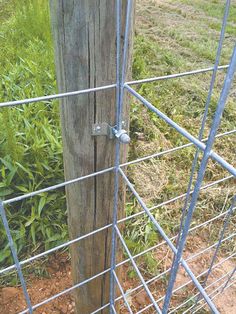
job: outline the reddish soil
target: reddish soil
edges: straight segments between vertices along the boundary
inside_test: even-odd
[[[46,266],[47,277],[37,277],[30,274],[27,278],[27,285],[32,303],[36,304],[72,286],[71,269],[67,254],[60,254],[50,259]],[[4,287],[0,289],[0,314],[13,314],[18,313],[25,309],[26,305],[21,287]],[[74,303],[72,294],[65,294],[49,303],[38,308],[33,312],[39,314],[61,314],[74,313]],[[233,285],[214,300],[221,314],[232,314],[236,313],[236,285]],[[139,289],[127,298],[135,314],[139,310],[150,304],[149,298],[143,289]],[[189,262],[191,268],[195,275],[197,275],[206,269],[212,256],[212,251],[200,256]],[[194,295],[196,291],[192,283],[174,294],[172,300],[172,307],[176,307],[188,297]],[[172,255],[166,247],[161,247],[158,251],[154,252],[155,257],[158,263],[161,262],[161,272],[170,267],[171,263]],[[228,260],[212,272],[212,276],[209,276],[208,285],[225,274],[233,269],[234,265],[233,261]],[[133,280],[127,276],[129,269],[125,264],[122,274],[122,284],[124,291],[132,289],[140,284],[136,276]],[[158,280],[148,285],[156,300],[165,294],[166,280]],[[196,237],[194,246],[185,251],[185,258],[202,250],[204,243],[200,238]],[[181,267],[176,280],[175,288],[180,286],[189,281],[189,277]],[[119,313],[128,313],[126,307],[121,302]],[[143,274],[147,281],[150,277],[144,268],[140,263],[140,269],[144,270]],[[143,313],[155,313],[152,307]],[[217,288],[218,283],[212,286],[213,290]],[[217,262],[221,261],[223,257],[219,257]],[[178,313],[182,313],[181,308]]]
[[[31,275],[27,280],[27,286],[30,297],[33,304],[36,304],[72,286],[71,271],[70,262],[65,254],[50,260],[46,268],[48,275],[46,279],[45,277],[39,278]],[[5,287],[0,290],[0,314],[12,314],[18,313],[26,308],[26,303],[23,294],[22,289],[18,287]],[[54,300],[46,305],[40,307],[34,311],[34,313],[41,314],[63,314],[74,313],[74,306],[73,297],[69,294],[65,294],[65,295]]]

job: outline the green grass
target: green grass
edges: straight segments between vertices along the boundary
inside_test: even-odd
[[[209,3],[205,1],[158,1],[158,6],[151,0],[138,1],[137,26],[134,46],[133,79],[169,74],[212,65],[216,51],[223,11],[222,5],[217,1]],[[39,103],[4,109],[0,113],[0,122],[4,127],[0,129],[0,199],[6,199],[63,181],[62,145],[57,101],[47,101]],[[1,101],[15,100],[56,93],[56,84],[48,4],[46,0],[3,1],[0,4],[0,17],[3,22],[0,27],[0,66],[1,80],[0,93]],[[68,239],[65,195],[63,189],[35,197],[6,207],[8,219],[20,258],[25,257],[54,246]],[[201,75],[138,86],[138,91],[161,110],[194,135],[197,135],[204,109],[210,78],[210,73]],[[129,176],[148,205],[152,206],[182,193],[186,190],[188,176],[195,149],[190,148],[171,155],[133,167],[129,171]],[[131,159],[188,142],[160,119],[143,108],[136,100],[132,102],[130,131],[132,139],[129,158]],[[128,246],[134,254],[162,240],[152,225],[144,216],[127,223],[125,231]],[[233,194],[233,188],[228,184],[223,184],[221,190],[202,193],[193,220],[193,225],[213,217],[219,213],[224,203],[225,194],[229,193],[228,205]],[[182,201],[175,204],[164,206],[154,211],[154,215],[169,235],[177,233],[182,206]],[[233,3],[221,63],[228,63],[236,33],[233,18],[236,8]],[[235,129],[235,100],[232,95],[225,111],[220,131]],[[229,140],[220,140],[216,142],[216,150],[232,163],[234,159],[235,138],[229,136]],[[0,226],[0,264],[6,266],[12,262],[4,229]],[[218,76],[215,92],[213,96],[205,136],[210,126],[224,76],[222,71]],[[207,170],[205,183],[218,179],[226,174],[211,161]],[[150,253],[140,260],[151,275],[162,267],[154,262],[154,256]],[[140,210],[132,196],[128,195],[127,216]],[[219,223],[216,228],[208,228],[209,242],[214,242],[218,236]],[[224,252],[235,250],[234,244],[224,247]],[[144,173],[141,183],[137,174],[139,170]],[[139,140],[139,133],[143,134],[144,140]],[[154,192],[153,187],[158,189],[158,193]]]
[[[1,199],[9,198],[36,190],[63,181],[63,171],[62,148],[58,106],[57,102],[42,102],[31,105],[25,105],[14,108],[5,108],[1,110],[0,117],[1,125],[6,126],[0,130],[0,139],[1,143],[0,150],[1,157],[0,166],[0,195]],[[50,27],[48,1],[42,0],[35,0],[33,1],[15,1],[11,2],[14,14],[7,11],[8,17],[2,25],[0,31],[0,43],[1,47],[0,58],[1,85],[0,92],[1,101],[14,100],[55,93],[56,87],[53,52]],[[8,219],[20,258],[28,256],[37,251],[50,248],[65,241],[68,237],[66,217],[66,210],[64,190],[41,194],[31,199],[12,204],[6,207]],[[0,258],[0,263],[5,266],[12,261],[5,233],[1,225],[0,232],[1,236],[0,245],[1,249]],[[6,10],[6,2],[1,2],[0,8]]]
[[[203,0],[194,1],[188,0],[181,0],[180,2],[191,6],[196,9],[201,11],[202,13],[203,14],[209,17],[218,18],[216,19],[221,19],[224,12],[225,1],[215,0],[211,1]],[[234,23],[235,23],[236,6],[236,2],[235,4],[232,0],[228,21]]]

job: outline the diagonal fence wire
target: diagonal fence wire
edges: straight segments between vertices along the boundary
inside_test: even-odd
[[[233,270],[225,284],[222,288],[221,293],[226,289],[229,283],[229,282],[234,275],[236,271],[236,265]]]
[[[194,301],[195,298],[199,296],[199,293],[196,293],[196,294],[192,296],[185,301],[180,304],[168,313],[171,314],[175,312],[181,308],[185,306],[186,306],[186,304],[192,301]],[[207,290],[211,287],[213,286],[226,277],[228,277],[230,275],[231,271],[228,272],[217,279],[207,286],[204,288]],[[195,305],[192,305],[186,310],[181,314],[187,313],[187,312],[192,310],[194,306]]]
[[[118,286],[120,290],[122,296],[127,307],[130,314],[133,314],[133,312],[129,304],[129,301],[128,301],[123,289],[117,276],[114,270],[113,271],[113,275]]]
[[[198,137],[199,140],[202,141],[204,131],[206,123],[210,105],[216,78],[218,68],[225,35],[227,21],[229,13],[230,4],[230,0],[226,1],[225,11],[223,19],[218,48],[217,50],[215,63],[211,79],[208,93],[205,105],[204,115],[203,116],[201,125]],[[183,225],[185,220],[187,207],[189,203],[190,196],[190,192],[192,187],[194,176],[197,165],[199,155],[200,151],[197,147],[196,151],[192,165],[190,177],[187,190],[187,193],[182,211],[182,216],[181,218],[178,237],[176,241],[178,247],[179,240],[183,229]]]
[[[170,272],[171,268],[169,268],[164,271],[148,280],[146,282],[147,285],[154,283],[156,281],[161,279],[162,277]],[[198,253],[192,255],[187,258],[186,257],[186,262],[189,262],[193,260],[200,255],[205,253],[210,250],[216,246],[218,242],[216,242],[216,243],[207,248],[203,250]],[[144,286],[141,285],[139,285],[132,289],[130,289],[124,294],[127,296],[128,296],[139,290]],[[173,293],[178,291],[182,289],[193,282],[190,280],[188,281],[180,286],[179,286],[173,290]],[[223,264],[223,263],[229,259],[234,257],[235,255],[234,253],[233,255],[222,261],[214,265],[213,268],[214,269],[218,267]],[[233,234],[222,240],[222,243],[236,236],[236,234]],[[205,270],[195,277],[198,278],[199,278],[207,273],[208,270]],[[164,299],[164,296],[157,300],[158,303]],[[146,308],[143,309],[139,312],[142,313],[142,311],[146,310]],[[133,256],[134,259],[137,256]]]
[[[42,302],[38,305],[33,307],[34,309],[53,300],[53,299],[62,295],[71,291],[76,288],[80,287],[84,284],[96,278],[101,275],[105,274],[105,273],[110,270],[108,268],[108,270],[101,273],[93,277],[86,280],[85,281],[74,286],[73,287],[66,290],[61,293],[58,294],[48,299],[43,302]],[[28,311],[25,311],[21,313],[25,313]]]
[[[219,262],[212,267],[216,268],[219,267],[224,263],[232,258],[234,258],[236,255],[236,253],[235,253],[230,256]],[[173,290],[173,293],[178,291],[185,287],[189,284],[192,283],[192,280],[189,280],[188,282],[180,286]],[[108,307],[109,307],[109,303],[101,307],[95,311],[90,314],[95,314],[100,312],[102,310]],[[153,306],[152,304],[149,304],[135,314],[139,314],[144,312],[149,309],[149,308]],[[199,278],[205,274],[206,274],[207,270],[206,270],[197,276],[197,278]],[[115,301],[117,302],[122,299],[122,296],[118,296]],[[157,300],[157,302],[162,302],[160,301],[164,300],[164,296]],[[134,288],[133,291],[135,291],[138,289]],[[137,287],[139,288],[143,286],[141,285]],[[148,283],[148,281],[145,282]]]
[[[78,285],[75,287],[78,287],[82,285],[82,284]],[[68,291],[70,290],[66,291],[66,293],[70,292]],[[60,296],[62,294],[57,295]],[[24,313],[28,312],[26,311],[27,312],[22,312]],[[87,283],[89,281],[88,279]],[[41,303],[44,304],[46,303]],[[92,277],[91,279],[93,279]],[[53,299],[53,298],[52,297],[52,299]],[[49,301],[50,301],[50,300],[49,299]],[[47,300],[47,302],[48,302],[48,301]]]
[[[115,229],[116,228],[117,235],[118,235],[121,242],[125,250],[128,255],[131,262],[139,278],[142,283],[142,285],[147,293],[147,294],[152,302],[153,305],[157,312],[158,313],[162,313],[161,309],[160,308],[156,302],[153,296],[144,279],[134,259],[123,238],[119,230],[116,225]]]
[[[178,251],[168,237],[161,226],[159,224],[151,213],[141,198],[122,170],[121,169],[119,170],[127,185],[129,187],[133,194],[136,198],[140,205],[142,206],[150,220],[164,239],[169,246],[175,255]],[[185,269],[188,274],[191,278],[193,282],[199,290],[211,309],[217,313],[217,309],[216,309],[214,304],[213,304],[196,278],[186,262],[185,261],[181,255],[180,261],[182,265]]]
[[[46,304],[59,297],[74,290],[75,289],[81,287],[91,281],[109,272],[110,268],[104,271],[93,276],[59,293],[41,302],[34,306],[33,305],[33,309],[35,309],[42,305]],[[170,271],[170,267],[169,269],[148,280],[146,283],[147,285],[153,282]],[[198,253],[193,255],[186,259],[186,261],[190,261],[199,255],[207,251],[213,247],[218,243],[216,242],[215,244],[208,248]],[[127,296],[143,287],[143,285],[140,285],[132,289],[127,293],[126,294]],[[216,264],[216,265],[212,267],[215,268],[222,264],[230,258],[234,257],[235,255],[234,253],[233,255],[220,262]],[[118,267],[122,265],[126,262],[130,261],[130,259],[126,259],[126,260],[117,264],[116,267]],[[231,234],[231,235],[221,241],[223,242],[235,236],[236,236],[236,234]],[[179,290],[188,284],[192,282],[191,280],[184,285],[173,291],[177,291]],[[145,251],[143,251],[143,252],[132,257],[134,258],[134,259],[141,255],[145,253]],[[207,273],[207,270],[202,273],[195,278],[197,278]],[[119,297],[114,300],[117,301],[121,299],[121,297]],[[27,313],[27,309],[26,311],[21,312],[21,314],[26,313]]]
[[[158,109],[154,106],[142,96],[132,88],[129,85],[125,84],[125,88],[134,96],[143,103],[145,107],[146,107],[153,112],[159,117],[172,127],[179,133],[182,135],[191,142],[197,147],[201,149],[204,152],[206,148],[206,145],[202,142],[192,135],[182,127],[175,122],[165,114]],[[234,176],[236,176],[236,172],[235,168],[224,159],[212,150],[209,153],[209,157],[213,159]]]
[[[25,264],[33,262],[35,260],[45,256],[70,245],[85,239],[90,236],[96,235],[97,233],[112,227],[112,223],[107,225],[84,235],[82,235],[74,239],[43,252],[19,262],[21,266]],[[225,211],[214,217],[189,229],[190,232],[202,227],[220,218],[225,215],[229,211]],[[175,201],[184,198],[185,194],[180,195],[169,200],[161,203],[151,208],[148,210],[152,211],[157,208],[170,204]],[[229,176],[222,179],[220,179],[214,182],[201,187],[202,190],[207,189],[220,183],[228,180],[233,178],[233,176]],[[145,213],[145,211],[141,211],[137,213],[118,220],[117,222],[118,224],[127,221]],[[141,255],[162,245],[165,244],[165,241],[151,247],[136,255],[135,257],[141,256]],[[15,264],[0,270],[0,274],[14,270]],[[177,238],[177,235],[169,239],[173,240]],[[118,266],[122,265],[119,262]]]

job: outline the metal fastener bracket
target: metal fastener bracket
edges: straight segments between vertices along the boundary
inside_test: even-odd
[[[124,144],[128,144],[130,142],[130,138],[126,130],[122,129],[119,131],[115,128],[117,127],[111,127],[108,123],[104,122],[102,123],[96,123],[92,125],[92,136],[108,136],[110,140],[111,139],[117,138],[120,142]],[[122,125],[124,127],[125,127],[125,123],[123,120]]]
[[[93,124],[92,129],[92,136],[107,136],[111,139],[114,138],[113,129],[108,123],[104,122],[102,123],[97,123]]]

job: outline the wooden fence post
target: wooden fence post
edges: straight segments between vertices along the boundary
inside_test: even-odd
[[[58,88],[59,92],[66,92],[106,85],[116,83],[116,0],[50,0],[51,18],[55,49],[55,58]],[[65,179],[68,180],[95,172],[114,165],[115,155],[115,141],[105,136],[91,136],[92,124],[106,122],[111,125],[115,124],[116,102],[116,94],[115,89],[76,96],[63,98],[60,102],[60,108],[63,144],[63,152]],[[112,222],[114,182],[114,172],[91,178],[78,183],[67,186],[66,191],[69,232],[71,239],[95,230]],[[106,230],[71,246],[72,272],[74,284],[82,281],[110,267],[111,239],[111,230]],[[109,273],[75,290],[76,313],[81,314],[88,314],[105,304],[109,301]],[[121,185],[119,197],[119,215],[123,215],[124,203],[124,185]],[[126,0],[122,0],[122,28],[124,30],[126,9]],[[125,161],[127,154],[127,146],[121,146],[121,161]],[[124,114],[127,124],[128,120],[129,105],[127,99],[124,105]],[[130,74],[131,53],[129,53],[127,67]],[[132,30],[131,28],[130,47],[132,46]],[[98,313],[108,313],[107,309]]]

